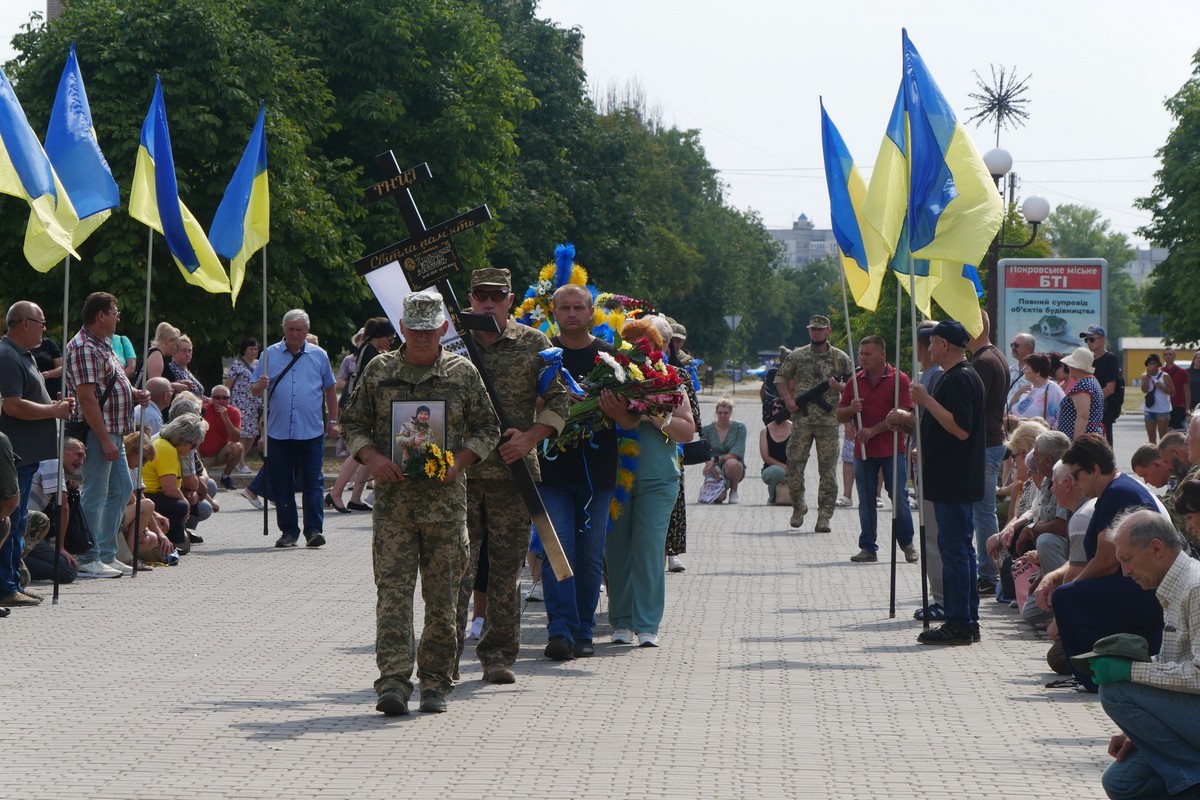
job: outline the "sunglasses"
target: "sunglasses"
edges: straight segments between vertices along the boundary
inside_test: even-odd
[[[484,289],[476,288],[471,290],[471,296],[475,299],[481,302],[488,301],[499,303],[504,301],[509,295],[509,291],[505,289]]]
[[[1085,337],[1084,340],[1087,343],[1092,343],[1098,340],[1099,338],[1100,337],[1096,337],[1092,336],[1094,337]]]

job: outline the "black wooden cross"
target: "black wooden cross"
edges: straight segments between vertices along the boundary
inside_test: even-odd
[[[493,316],[462,311],[448,279],[463,269],[451,237],[492,219],[485,204],[427,229],[408,187],[433,177],[426,162],[402,172],[391,150],[376,157],[386,178],[365,191],[369,203],[391,196],[397,204],[410,237],[388,246],[355,262],[357,273],[362,275],[395,262],[399,263],[412,291],[420,291],[434,285],[443,299],[455,328],[459,331],[470,359],[480,373],[503,431],[514,427],[501,404],[492,378],[482,359],[478,343],[467,331],[500,332]],[[557,579],[564,580],[573,573],[527,465],[520,459],[509,465]]]

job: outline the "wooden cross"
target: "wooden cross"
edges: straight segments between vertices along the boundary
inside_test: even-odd
[[[385,175],[385,179],[366,190],[368,203],[392,196],[397,204],[410,237],[370,254],[354,263],[360,276],[395,262],[399,263],[412,291],[419,291],[435,285],[443,300],[455,327],[460,333],[469,357],[481,375],[503,431],[515,427],[501,405],[493,379],[482,359],[478,343],[467,331],[500,332],[493,316],[462,311],[448,279],[463,270],[451,237],[491,219],[491,213],[485,204],[431,227],[426,227],[408,187],[433,177],[426,162],[402,172],[391,150],[377,156],[377,161]],[[522,458],[509,466],[556,577],[561,580],[571,577],[573,573],[528,467]]]

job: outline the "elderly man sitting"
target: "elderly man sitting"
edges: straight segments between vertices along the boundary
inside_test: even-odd
[[[199,447],[199,454],[211,467],[222,466],[220,485],[229,490],[235,490],[231,475],[243,458],[244,448],[241,439],[241,422],[240,411],[230,403],[231,397],[230,389],[219,384],[212,391],[211,400],[204,402],[202,416],[209,426],[204,440]]]
[[[1123,574],[1145,590],[1153,590],[1163,611],[1162,646],[1156,659],[1150,662],[1144,641],[1125,635],[1099,640],[1091,652],[1078,657],[1100,688],[1100,700],[1105,711],[1123,732],[1111,738],[1108,750],[1115,759],[1103,775],[1103,786],[1109,798],[1200,798],[1200,565],[1183,551],[1183,541],[1169,521],[1155,511],[1139,510],[1117,520],[1108,533]],[[1139,645],[1138,659],[1131,658],[1130,645]],[[1126,656],[1106,654],[1123,651]]]

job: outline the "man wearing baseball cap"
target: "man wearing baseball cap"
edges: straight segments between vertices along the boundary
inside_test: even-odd
[[[840,462],[837,420],[834,411],[845,385],[834,376],[841,374],[847,375],[852,371],[848,354],[829,344],[831,329],[829,318],[820,314],[811,316],[808,327],[811,344],[794,349],[780,367],[775,377],[775,385],[795,424],[787,449],[788,464],[787,477],[793,511],[789,525],[794,528],[802,527],[807,508],[805,497],[804,474],[813,444],[816,443],[819,472],[818,511],[815,531],[828,533],[838,494],[836,472]],[[821,385],[828,384],[823,396],[828,411],[816,403],[810,403],[803,414],[795,402],[797,395]]]
[[[420,711],[438,713],[446,710],[445,696],[453,689],[458,650],[455,612],[461,574],[466,570],[468,552],[465,469],[487,457],[499,440],[499,428],[479,372],[469,360],[444,350],[439,343],[448,326],[439,294],[421,291],[404,297],[401,331],[406,342],[396,350],[375,356],[363,370],[350,403],[341,415],[343,435],[350,453],[369,468],[377,484],[373,515],[373,559],[377,596],[377,710],[388,716],[407,715],[415,655],[421,691]],[[409,479],[391,457],[395,435],[394,402],[404,402],[411,415],[424,411],[435,440],[455,456],[443,479]],[[413,597],[419,572],[425,610],[423,630],[414,654]]]
[[[917,638],[922,645],[969,645],[979,640],[977,567],[974,546],[973,504],[984,495],[985,415],[983,382],[964,356],[970,336],[960,322],[952,320],[939,321],[930,333],[929,355],[944,371],[932,394],[920,383],[911,388],[912,400],[921,407],[920,424],[924,496],[933,503],[937,527],[937,539],[942,565],[945,624],[923,632]]]
[[[1116,355],[1106,350],[1106,332],[1104,326],[1092,325],[1079,335],[1093,355],[1094,377],[1100,385],[1105,399],[1105,407],[1102,421],[1105,429],[1105,436],[1111,446],[1113,442],[1112,426],[1121,414],[1125,388],[1120,362]]]
[[[1098,687],[1102,707],[1123,732],[1112,737],[1107,751],[1115,758],[1103,775],[1103,787],[1110,798],[1200,797],[1200,564],[1189,556],[1183,541],[1169,521],[1156,511],[1138,510],[1117,521],[1108,533],[1123,574],[1146,590],[1154,590],[1164,613],[1162,644],[1155,661],[1149,659],[1149,644],[1143,637],[1123,632],[1097,640],[1092,651],[1072,658],[1079,669],[1089,670]]]
[[[510,319],[513,298],[509,269],[485,268],[472,272],[470,296],[472,311],[494,317],[500,332],[470,331],[480,349],[482,361],[495,386],[499,404],[513,427],[501,431],[500,443],[472,473],[468,483],[467,514],[471,548],[470,563],[462,578],[457,609],[460,658],[466,632],[468,603],[475,586],[480,551],[486,539],[488,564],[487,592],[488,600],[482,634],[476,645],[476,657],[482,665],[484,682],[499,684],[515,683],[514,665],[520,649],[520,607],[518,578],[531,542],[529,513],[520,499],[520,490],[507,465],[523,458],[536,481],[540,475],[535,449],[543,440],[561,433],[569,408],[568,391],[558,374],[539,392],[539,378],[547,363],[538,355],[552,345],[545,333]]]

